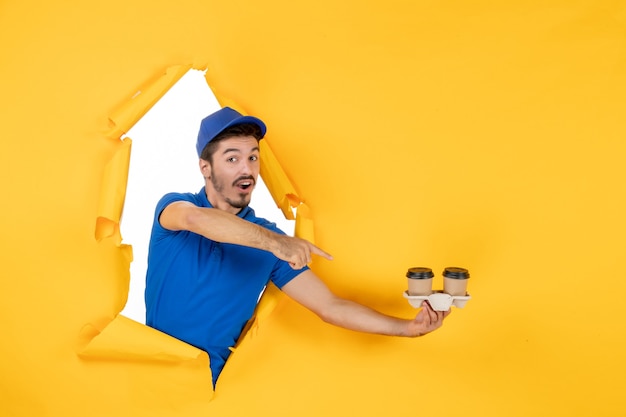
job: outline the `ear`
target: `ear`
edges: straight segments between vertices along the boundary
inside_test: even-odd
[[[199,167],[202,174],[204,178],[210,178],[211,174],[211,165],[208,161],[203,159],[199,159]]]

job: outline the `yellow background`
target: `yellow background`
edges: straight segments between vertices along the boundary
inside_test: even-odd
[[[587,415],[615,416],[625,414],[626,339],[621,306],[626,289],[624,268],[625,192],[626,9],[624,1],[386,2],[180,1],[35,2],[7,0],[0,2],[1,168],[2,184],[0,291],[0,412],[3,416],[272,415],[466,415],[470,416]],[[269,126],[267,141],[311,219],[317,244],[334,255],[335,261],[316,260],[312,268],[337,292],[388,313],[408,317],[415,313],[403,297],[406,268],[430,265],[438,275],[446,265],[469,268],[471,299],[464,309],[456,309],[439,332],[413,340],[360,334],[331,327],[287,299],[276,297],[229,361],[213,396],[206,354],[119,315],[127,299],[131,248],[120,244],[119,225],[131,139],[119,139],[188,68],[207,69],[207,80],[220,101],[262,118]]]

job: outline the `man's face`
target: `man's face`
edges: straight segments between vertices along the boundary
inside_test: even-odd
[[[235,214],[248,205],[259,174],[260,165],[259,160],[259,145],[257,139],[252,136],[241,136],[226,139],[220,142],[218,147],[212,158],[212,163],[200,159],[200,168],[206,180],[207,197],[213,206]]]

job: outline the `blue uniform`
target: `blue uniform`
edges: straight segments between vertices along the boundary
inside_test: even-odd
[[[162,211],[170,204],[176,201],[187,201],[201,207],[211,207],[203,187],[198,194],[187,194],[171,193],[166,195],[157,203],[149,248],[145,295],[146,309],[146,324],[203,350],[209,354],[214,385],[230,353],[229,347],[234,346],[247,321],[251,318],[261,292],[270,279],[279,289],[306,269],[293,270],[287,262],[280,260],[270,252],[238,245],[216,242],[189,231],[170,231],[160,225],[159,218]],[[253,208],[247,207],[239,212],[237,216],[273,231],[284,234],[275,224],[255,216]]]

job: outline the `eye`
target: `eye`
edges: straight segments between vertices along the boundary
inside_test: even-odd
[[[237,162],[237,158],[235,157],[231,157],[227,159],[227,162]]]
[[[256,161],[258,160],[258,156],[256,155],[252,155],[254,156],[250,156],[249,160],[252,161]]]

